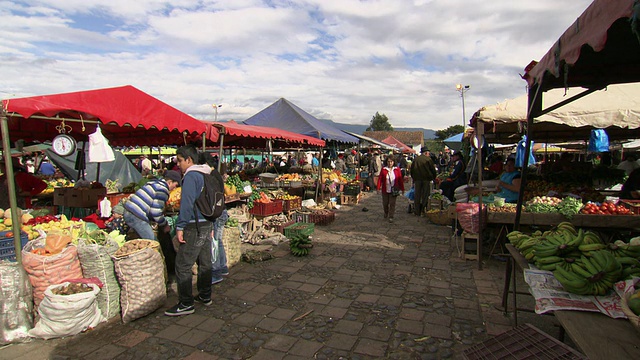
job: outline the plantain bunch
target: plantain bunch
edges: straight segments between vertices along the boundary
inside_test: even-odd
[[[313,245],[311,241],[311,237],[307,235],[301,233],[297,233],[291,237],[289,244],[291,253],[296,256],[306,256],[309,252]]]
[[[622,276],[622,266],[618,260],[609,252],[605,250],[598,250],[596,251],[591,251],[588,257],[584,255],[577,259],[569,266],[570,271],[564,266],[557,266],[553,273],[556,278],[562,285],[564,289],[572,293],[583,295],[605,295]]]

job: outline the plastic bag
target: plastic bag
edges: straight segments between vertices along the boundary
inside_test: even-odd
[[[609,152],[609,143],[608,136],[604,129],[592,129],[591,132],[590,138],[588,146],[588,152]]]
[[[17,342],[25,341],[29,339],[28,332],[33,326],[33,316],[32,311],[33,305],[32,292],[28,276],[20,264],[11,262],[0,262],[0,310],[0,345],[4,345]]]
[[[406,192],[404,196],[410,200],[413,201],[415,200],[415,189],[413,185],[408,192]]]
[[[60,233],[51,232],[47,234],[45,242],[45,250],[51,254],[56,254],[61,252],[68,244],[72,242],[72,237],[68,235]]]

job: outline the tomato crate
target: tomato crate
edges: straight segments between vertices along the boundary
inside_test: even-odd
[[[16,255],[13,237],[6,237],[7,235],[11,235],[12,231],[2,231],[0,234],[0,261],[6,260],[11,261],[16,261]],[[23,231],[20,236],[21,244],[21,248],[25,246],[28,241],[28,234]]]
[[[314,233],[314,229],[315,223],[295,223],[284,228],[284,236],[290,239],[295,236],[299,234],[309,236]]]
[[[257,216],[267,216],[282,213],[283,209],[283,201],[276,199],[271,202],[267,203],[263,203],[257,202],[254,203],[254,207],[249,210],[250,214]]]
[[[283,200],[283,211],[286,212],[299,209],[301,208],[302,198],[300,197],[296,197],[292,199],[288,199]]]

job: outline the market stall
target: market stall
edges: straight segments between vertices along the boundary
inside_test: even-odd
[[[525,158],[529,157],[531,141],[586,140],[592,130],[604,129],[611,139],[633,139],[638,137],[639,128],[637,104],[627,90],[633,85],[613,85],[640,81],[640,44],[638,37],[637,4],[631,0],[595,0],[539,62],[533,62],[526,68],[524,78],[529,84],[528,98],[521,109],[526,109],[526,118],[519,115],[517,119],[497,120],[497,116],[482,115],[483,109],[475,114],[472,124],[489,138],[499,138],[501,134],[505,135],[501,141],[520,139],[521,130],[527,134]],[[523,170],[516,213],[514,219],[515,230],[509,239],[523,256],[540,268],[555,269],[551,277],[544,273],[539,276],[557,280],[567,292],[582,295],[608,295],[607,301],[621,301],[623,306],[633,291],[633,284],[615,285],[621,296],[611,295],[610,287],[618,280],[627,280],[636,270],[635,266],[617,259],[619,250],[629,251],[630,263],[635,263],[639,246],[627,238],[611,244],[603,244],[589,237],[588,243],[582,235],[587,231],[581,229],[566,243],[559,239],[558,248],[548,244],[550,232],[527,234],[517,239],[518,229],[524,218],[523,206],[528,174]],[[569,335],[589,357],[600,358],[598,347],[586,345],[602,341],[601,332],[588,330],[593,326],[584,326],[580,331],[569,323],[580,323],[585,316],[576,311],[560,311],[558,318],[562,325],[570,328]],[[578,93],[570,93],[568,98],[553,101],[553,89],[584,88]],[[599,102],[594,96],[605,88],[613,93],[621,88],[618,97]],[[617,355],[637,352],[626,343],[611,342]],[[551,114],[564,111],[583,99],[587,103],[573,112],[568,110],[556,118]],[[590,105],[605,107],[599,110],[585,111]],[[493,110],[504,113],[508,106],[502,105]],[[611,208],[603,203],[598,210],[604,212]],[[569,256],[574,246],[582,253]],[[553,293],[554,289],[542,291],[538,289],[537,294]],[[574,297],[561,297],[565,305]],[[535,240],[518,241],[529,235]],[[618,101],[633,100],[625,106]],[[586,221],[586,225],[593,225],[596,221]],[[624,328],[625,335],[634,330]],[[505,293],[509,286],[508,279],[505,284]],[[632,314],[625,312],[626,316],[637,317]],[[530,274],[529,280],[537,278]],[[550,252],[542,251],[546,246]],[[613,306],[606,310],[616,310]],[[591,261],[597,258],[597,264]]]

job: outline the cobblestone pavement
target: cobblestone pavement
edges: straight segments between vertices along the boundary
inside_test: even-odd
[[[208,307],[196,303],[196,314],[180,317],[163,316],[164,310],[178,302],[172,290],[164,307],[145,317],[126,324],[115,318],[91,331],[69,338],[10,345],[0,349],[0,358],[26,360],[49,359],[262,359],[435,359],[460,358],[462,350],[512,328],[512,319],[499,311],[504,275],[504,262],[489,259],[479,271],[476,262],[461,260],[449,227],[430,224],[426,218],[407,213],[408,201],[399,196],[394,224],[383,219],[380,195],[367,192],[359,205],[344,207],[338,211],[335,222],[327,226],[315,226],[314,246],[309,256],[300,258],[290,255],[285,243],[274,249],[275,259],[253,264],[241,263],[231,268],[231,274],[221,283],[213,286],[213,305]],[[519,313],[519,323],[530,322],[552,335],[557,335],[553,317]],[[519,307],[531,300],[524,298]]]

